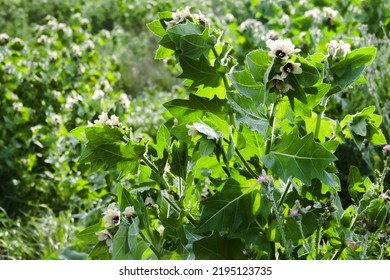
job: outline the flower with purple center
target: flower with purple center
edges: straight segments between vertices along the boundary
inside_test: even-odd
[[[300,66],[301,66],[301,63],[297,63],[289,62],[280,67],[281,74],[280,75],[282,79],[285,79],[290,73],[295,74],[300,74],[303,72]]]
[[[277,58],[284,60],[288,59],[290,55],[301,51],[299,48],[295,49],[295,46],[290,39],[280,39],[276,40],[267,40],[266,43],[267,47],[271,50],[268,54],[269,56]]]

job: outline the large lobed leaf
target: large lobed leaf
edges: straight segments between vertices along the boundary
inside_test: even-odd
[[[202,214],[195,232],[200,233],[214,230],[218,230],[220,232],[236,232],[242,230],[247,229],[254,220],[258,210],[255,201],[259,194],[260,184],[258,184],[256,180],[240,180],[240,182],[230,179],[226,181],[222,191],[217,193],[210,198],[202,202],[204,206]]]
[[[92,169],[97,170],[101,168],[115,168],[121,172],[121,177],[131,173],[133,174],[138,171],[139,162],[146,150],[145,146],[141,144],[137,144],[130,141],[126,143],[123,139],[125,135],[123,129],[111,127],[107,125],[97,125],[99,126],[87,127],[84,130],[87,141],[79,160],[82,163],[90,163]],[[80,137],[80,131],[77,130],[73,133]]]
[[[300,138],[296,129],[289,134],[282,136],[279,142],[273,146],[270,153],[262,157],[261,159],[266,167],[272,170],[272,172],[284,180],[286,180],[291,176],[298,178],[306,185],[310,185],[312,179],[317,178],[321,180],[326,180],[326,174],[325,170],[331,162],[335,161],[337,158],[322,145],[314,141],[313,134],[309,134],[301,138]]]

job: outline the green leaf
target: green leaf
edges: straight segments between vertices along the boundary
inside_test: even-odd
[[[180,42],[180,48],[182,52],[181,55],[193,59],[197,59],[201,56],[208,57],[208,55],[215,42],[215,38],[210,36],[207,28],[201,35],[195,34],[188,35],[181,37]]]
[[[174,55],[175,53],[175,51],[171,49],[165,47],[161,45],[160,45],[157,50],[155,57],[155,59],[165,59],[170,57]]]
[[[364,47],[366,48],[362,48],[354,50],[347,54],[345,58],[341,61],[337,63],[336,63],[331,67],[331,71],[337,75],[339,77],[343,76],[343,74],[346,68],[349,67],[352,69],[360,68],[362,66],[367,66],[372,63],[376,55],[377,49],[374,47]]]
[[[215,141],[204,138],[201,138],[199,142],[199,150],[200,152],[202,157],[204,157],[208,156],[213,153],[214,149],[216,145],[215,146]]]
[[[93,259],[102,260],[107,260],[111,259],[111,257],[109,251],[109,247],[107,246],[105,241],[100,241],[102,242],[97,243],[94,247],[89,254],[89,258]]]
[[[223,116],[231,112],[231,110],[228,104],[227,100],[221,100],[216,97],[210,100],[211,99],[196,96],[194,95],[190,95],[188,100],[184,99],[176,99],[168,102],[163,105],[173,116],[183,122],[190,123],[196,122],[201,120],[204,115],[208,112],[212,113],[219,116]]]
[[[272,170],[272,172],[281,178],[285,181],[291,176],[298,178],[306,185],[310,185],[312,179],[317,178],[323,181],[325,175],[324,171],[330,163],[338,159],[322,145],[314,141],[313,134],[309,134],[300,139],[297,129],[294,129],[293,132],[287,135],[283,135],[279,142],[273,145],[270,153],[262,157],[261,159],[266,167]]]
[[[344,89],[355,81],[357,81],[363,72],[366,66],[372,63],[375,57],[377,49],[373,47],[369,47],[367,48],[361,48],[353,51],[346,55],[346,57],[341,61],[335,64],[331,67],[331,71],[334,75],[333,76],[334,82],[332,83],[332,87],[330,91],[329,90],[329,95],[339,92]]]
[[[221,77],[214,66],[211,66],[208,60],[202,55],[199,60],[195,60],[184,56],[180,56],[179,61],[183,71],[178,77],[183,78],[189,79],[193,81],[191,88],[197,87],[197,86],[201,85],[213,87],[219,87],[221,81]]]
[[[238,71],[228,74],[228,75],[233,85],[238,91],[240,94],[245,96],[254,100],[255,104],[259,104],[263,101],[264,97],[264,86],[257,83],[254,79],[252,75],[246,71]]]
[[[139,225],[140,221],[138,217],[134,217],[136,218],[132,218],[132,222],[129,227],[128,232],[127,240],[128,246],[130,252],[134,252],[137,246],[138,241],[139,229]]]
[[[98,232],[104,229],[104,227],[102,223],[102,221],[100,221],[100,222],[87,228],[76,234],[76,238],[77,238],[83,241],[88,244],[95,244],[98,242],[98,238],[96,234]]]
[[[367,208],[367,215],[370,221],[376,221],[377,227],[382,228],[385,224],[389,222],[390,206],[390,204],[385,200],[383,196],[381,196],[372,200],[371,200]]]
[[[170,133],[168,129],[165,125],[162,125],[159,129],[157,133],[157,145],[155,145],[158,155],[159,158],[163,158],[164,151],[169,145],[171,140],[170,137]]]
[[[203,33],[204,29],[204,27],[198,24],[193,23],[189,21],[188,21],[184,24],[178,24],[170,28],[166,31],[171,40],[174,42],[178,50],[180,47],[180,40],[182,36],[188,35],[199,34],[199,35]]]
[[[265,136],[267,132],[269,124],[268,120],[264,112],[260,111],[255,105],[252,99],[242,95],[232,92],[228,92],[227,97],[232,107],[236,113],[238,121],[247,125],[253,130],[258,132]]]
[[[198,240],[193,243],[193,248],[196,258],[202,260],[223,260],[242,259],[244,256],[242,250],[245,246],[240,239],[230,239],[226,237],[221,237],[216,231],[214,234],[208,237]]]
[[[346,228],[350,228],[352,220],[353,220],[354,215],[356,215],[356,211],[353,205],[350,205],[343,213],[340,220],[340,224],[344,227]]]
[[[80,157],[79,161],[82,163],[91,163],[91,170],[98,170],[101,168],[115,168],[121,172],[121,178],[129,173],[133,174],[137,173],[140,160],[147,148],[143,145],[130,142],[126,143],[122,140],[124,136],[124,131],[118,128],[113,128],[106,125],[101,126],[87,127],[85,130],[86,137],[88,141]]]
[[[291,74],[289,75],[294,75],[299,84],[306,88],[314,85],[317,84],[321,76],[317,68],[308,62],[308,61],[301,57],[299,57],[296,62],[301,63],[302,74]]]
[[[234,232],[247,229],[254,220],[258,210],[258,206],[254,203],[259,194],[260,184],[258,184],[257,180],[251,180],[239,182],[230,178],[225,183],[221,192],[218,192],[211,197],[203,201],[204,208],[202,214],[195,232],[200,233],[218,229],[219,232]]]
[[[130,252],[127,240],[128,232],[128,226],[125,224],[120,224],[119,227],[118,231],[116,233],[113,238],[113,242],[112,259],[115,260],[126,260],[130,259]]]
[[[148,29],[153,33],[158,36],[161,37],[163,37],[166,33],[165,29],[162,24],[160,19],[157,19],[147,24]]]
[[[269,56],[267,51],[260,50],[256,50],[247,54],[246,59],[247,64],[246,66],[256,82],[263,83],[264,81],[263,82],[264,75],[267,70],[269,66],[272,62],[272,58]]]
[[[118,201],[119,207],[121,212],[123,212],[127,206],[132,206],[132,200],[129,192],[125,189],[121,183],[119,183],[117,192],[118,194]]]
[[[370,106],[353,115],[346,115],[340,124],[342,131],[346,138],[353,139],[356,144],[358,148],[362,149],[362,145],[363,141],[367,140],[377,145],[385,144],[386,140],[379,127],[383,118],[379,115],[374,114],[375,106]]]

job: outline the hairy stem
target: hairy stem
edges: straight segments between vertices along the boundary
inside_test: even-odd
[[[284,246],[286,251],[287,259],[290,259],[290,250],[285,234],[283,226],[284,224],[284,217],[281,217],[278,206],[277,205],[275,201],[272,189],[269,186],[269,197],[275,211],[275,215],[277,222],[277,226],[278,230],[281,235],[283,246]]]
[[[274,135],[274,131],[275,113],[275,108],[277,105],[278,99],[275,103],[271,104],[269,118],[269,123],[271,130],[270,134],[266,142],[265,155],[269,154],[270,153],[273,140]]]
[[[150,248],[159,260],[161,259],[160,253],[158,251],[155,247],[153,243],[154,242],[152,242],[146,238],[146,236],[141,232],[143,231],[139,231],[139,233],[142,239],[146,242],[150,244]],[[150,232],[149,231],[148,229],[148,233],[151,237],[152,236]]]
[[[153,172],[162,180],[159,180],[160,186],[162,190],[169,190],[170,188],[169,184],[168,183],[164,177],[159,173],[158,168],[145,156],[147,155],[143,155],[142,161],[143,160],[147,166],[151,168],[152,172]],[[176,212],[180,214],[181,210],[179,206],[168,197],[163,192],[163,196],[168,203]],[[196,226],[197,222],[196,221],[192,216],[191,214],[187,214],[186,217],[193,226]]]
[[[311,246],[310,245],[306,240],[306,238],[303,231],[302,224],[300,220],[297,220],[297,224],[298,224],[301,236],[303,240],[303,248],[304,248],[306,252],[308,252],[312,260],[314,260],[315,259],[312,254],[311,250]]]
[[[317,261],[319,258],[319,251],[320,235],[321,227],[317,227],[316,232],[315,248],[315,253]]]
[[[226,76],[226,74],[221,74],[221,75],[225,88],[227,91],[231,89],[230,88],[228,80]],[[221,60],[219,55],[214,46],[211,49],[216,59],[221,65]]]
[[[286,186],[282,196],[278,203],[277,208],[279,209],[283,203],[286,196],[290,187],[292,178],[290,177],[288,180],[287,186]]]
[[[320,104],[321,108],[317,115],[317,119],[315,131],[314,138],[318,139],[319,132],[321,127],[321,121],[326,108],[326,106],[328,99],[327,97],[323,97]]]

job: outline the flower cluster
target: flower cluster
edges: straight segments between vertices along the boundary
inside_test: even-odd
[[[181,10],[177,9],[175,13],[174,11],[172,14],[172,20],[167,22],[165,22],[167,26],[167,28],[170,28],[176,25],[181,23],[185,23],[187,19],[191,18],[191,17],[195,19],[200,23],[205,24],[207,23],[207,20],[205,16],[199,11],[199,13],[197,14],[193,14],[193,16],[190,12],[190,8],[192,7],[187,6],[183,9],[185,10]]]
[[[93,95],[92,98],[92,99],[97,100],[99,100],[103,98],[105,94],[104,91],[103,91],[99,89],[97,90],[95,90]]]
[[[121,104],[126,111],[129,109],[130,105],[130,101],[126,93],[121,93],[119,99]]]
[[[349,53],[351,52],[351,47],[349,43],[346,43],[342,41],[336,42],[338,41],[332,40],[330,42],[326,44],[326,45],[328,49],[328,56],[333,58],[340,57],[344,57]]]
[[[310,205],[304,208],[302,208],[299,200],[296,200],[295,203],[296,207],[295,208],[290,210],[290,216],[295,218],[298,219],[299,219],[301,214],[306,214],[312,207]]]
[[[323,10],[323,15],[321,12],[318,8],[315,7],[311,9],[306,11],[304,14],[305,17],[310,17],[314,19],[315,20],[320,20],[321,18],[325,18],[329,20],[331,20],[335,18],[338,14],[338,11],[335,10],[329,7],[324,7]]]
[[[1,33],[0,36],[0,45],[4,45],[8,43],[10,39],[9,35],[5,33]]]
[[[269,83],[269,88],[275,88],[280,92],[285,93],[290,90],[294,90],[290,84],[285,81],[289,74],[302,74],[301,64],[288,61],[280,66],[278,73],[273,76]],[[290,55],[300,52],[300,49],[296,49],[294,44],[292,43],[290,39],[279,39],[277,40],[267,40],[266,44],[270,49],[268,55],[281,61],[289,60]]]
[[[110,119],[107,114],[108,113],[104,112],[98,116],[98,120],[94,120],[94,123],[92,123],[88,121],[88,126],[90,127],[94,125],[95,124],[104,124],[109,125],[112,127],[122,127],[122,125],[119,121],[119,118],[115,115],[111,115]]]

